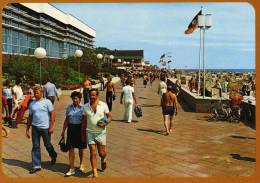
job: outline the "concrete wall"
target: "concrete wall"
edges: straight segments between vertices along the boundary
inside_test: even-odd
[[[183,87],[182,86],[180,93],[179,93],[181,100],[182,100],[190,107],[192,111],[197,112],[206,113],[210,112],[211,102],[213,102],[215,103],[220,101],[220,98],[216,98],[208,97],[203,98],[202,96],[197,96],[197,94],[195,93],[190,92],[189,90]],[[174,85],[175,81],[175,79],[171,79],[167,82],[170,83],[173,85]],[[225,103],[227,103],[230,101],[227,99],[223,99],[222,97],[221,101]]]

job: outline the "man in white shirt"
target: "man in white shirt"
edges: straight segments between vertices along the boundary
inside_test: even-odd
[[[12,116],[12,118],[15,118],[15,114],[18,112],[19,108],[19,106],[23,100],[24,97],[23,92],[21,86],[21,81],[22,80],[18,79],[17,78],[15,86],[12,88],[12,92],[14,97],[14,110]]]
[[[111,113],[109,111],[107,104],[103,102],[98,99],[98,89],[93,88],[89,90],[90,98],[90,102],[85,104],[83,108],[82,129],[81,128],[82,141],[85,142],[86,140],[86,130],[87,132],[87,142],[89,146],[90,154],[90,160],[92,168],[93,174],[93,178],[98,177],[97,168],[97,161],[96,148],[98,149],[98,153],[101,158],[101,168],[103,171],[105,170],[107,165],[106,158],[107,154],[105,149],[106,143],[106,126],[112,119]]]
[[[134,92],[134,88],[130,85],[133,84],[131,79],[129,77],[126,81],[126,86],[123,87],[121,95],[120,103],[123,104],[123,98],[124,100],[124,120],[128,122],[129,123],[131,123],[132,119],[132,117],[133,105],[135,101],[135,105],[136,103],[136,98]]]

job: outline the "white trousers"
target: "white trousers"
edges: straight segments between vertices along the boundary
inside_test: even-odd
[[[133,101],[124,101],[124,120],[128,121],[126,122],[131,122],[132,121],[132,117],[133,105]]]

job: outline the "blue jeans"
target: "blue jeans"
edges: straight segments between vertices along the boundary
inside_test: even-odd
[[[40,142],[40,137],[44,138],[43,139],[44,145],[48,153],[51,158],[56,158],[57,156],[57,154],[54,149],[51,143],[51,136],[48,131],[48,129],[42,129],[35,126],[32,126],[32,163],[32,167],[35,168],[41,168],[41,159]]]

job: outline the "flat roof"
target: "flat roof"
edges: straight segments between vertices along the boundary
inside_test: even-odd
[[[73,16],[65,13],[54,6],[48,3],[18,3],[38,13],[43,13],[63,23],[67,25],[71,25],[76,28],[88,34],[93,37],[96,37],[96,32],[93,28],[89,27],[89,26]]]

